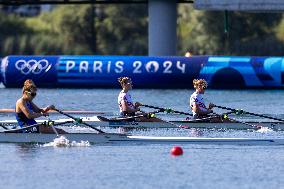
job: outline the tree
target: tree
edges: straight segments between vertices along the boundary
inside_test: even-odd
[[[147,49],[148,44],[147,31],[148,26],[147,17],[147,5],[114,5],[112,6],[105,6],[101,7],[103,10],[103,17],[100,21],[98,17],[96,28],[98,32],[97,33],[98,47],[100,54],[128,55],[147,55],[148,47]]]
[[[179,35],[180,39],[179,46],[183,52],[191,50],[193,54],[204,54],[227,55],[281,55],[284,49],[283,43],[276,37],[275,29],[280,23],[283,15],[279,13],[257,13],[235,12],[229,12],[229,34],[224,34],[224,12],[220,11],[196,11],[189,5],[180,7],[179,11],[181,15],[179,18]]]

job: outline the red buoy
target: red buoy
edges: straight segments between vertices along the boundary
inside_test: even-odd
[[[174,146],[171,150],[171,154],[175,156],[178,156],[183,154],[183,149],[179,146]]]

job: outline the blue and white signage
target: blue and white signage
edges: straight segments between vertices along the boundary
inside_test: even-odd
[[[222,88],[233,87],[237,88],[254,87],[261,88],[284,87],[284,57],[236,57],[214,56],[173,57],[157,57],[135,56],[9,56],[2,59],[1,68],[2,79],[5,86],[10,87],[22,87],[23,83],[26,79],[33,79],[39,87],[120,87],[117,78],[123,76],[131,77],[136,88],[192,88],[192,80],[196,78],[203,78],[207,80],[210,87],[218,87]]]
[[[128,76],[132,78],[136,87],[147,87],[166,88],[170,86],[173,87],[191,87],[191,81],[195,75],[194,73],[198,73],[200,69],[200,63],[194,58],[190,59],[185,57],[162,57],[116,56],[63,56],[59,58],[58,79],[58,83],[67,86],[71,84],[79,86],[90,87],[118,87],[117,78],[121,76]]]
[[[57,79],[57,75],[56,64],[59,57],[47,56],[9,56],[2,59],[1,66],[1,72],[3,80],[4,85],[8,87],[19,87],[23,86],[23,82],[27,79],[33,79],[37,85],[47,87],[56,87]]]

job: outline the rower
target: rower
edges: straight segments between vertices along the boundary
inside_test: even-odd
[[[203,99],[203,95],[205,92],[206,87],[207,89],[207,82],[203,79],[194,79],[193,81],[193,85],[195,89],[195,92],[191,95],[190,100],[190,106],[193,114],[193,118],[196,119],[200,119],[206,117],[208,117],[208,114],[213,113],[212,107],[213,109],[214,105],[215,104],[210,103],[208,107],[209,108],[207,108]]]
[[[118,80],[122,88],[122,90],[119,94],[118,99],[118,103],[120,111],[120,115],[123,117],[135,116],[136,114],[136,113],[140,112],[140,114],[145,114],[145,117],[141,117],[136,119],[137,121],[152,122],[159,122],[163,121],[159,119],[154,117],[152,118],[147,118],[145,113],[141,111],[140,110],[139,106],[143,105],[142,104],[138,102],[133,103],[131,96],[128,92],[132,89],[132,82],[131,78],[127,77],[119,77]],[[132,120],[127,120],[130,121],[134,121],[134,119]]]
[[[21,128],[28,126],[37,124],[38,123],[34,119],[43,116],[48,116],[48,111],[53,109],[56,108],[52,105],[51,105],[45,108],[41,109],[32,102],[33,100],[36,96],[37,88],[33,81],[29,79],[24,82],[24,85],[22,91],[22,97],[17,100],[16,105],[15,111],[16,117],[18,124]],[[28,129],[24,130],[24,132],[41,133],[54,133],[54,132],[51,127],[47,127],[43,125],[38,125],[38,126]],[[61,129],[57,129],[57,132],[63,134],[61,133],[66,133],[65,131]]]

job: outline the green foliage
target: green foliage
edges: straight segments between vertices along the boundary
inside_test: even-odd
[[[130,5],[108,6],[76,5],[65,5],[59,6],[51,12],[42,14],[37,17],[27,18],[21,18],[14,15],[9,15],[7,19],[0,19],[0,33],[5,39],[3,43],[4,48],[1,52],[2,56],[13,54],[75,54],[104,54],[127,55],[147,55],[147,5],[138,6]],[[97,15],[98,10],[100,15]],[[7,32],[5,29],[7,26]]]
[[[220,11],[196,11],[189,5],[184,6],[180,7],[179,27],[179,54],[183,55],[185,51],[189,51],[196,55],[204,54],[227,55],[282,55],[284,48],[283,42],[279,41],[281,28],[278,29],[278,35],[276,35],[275,31],[282,19],[282,14],[278,13],[256,13],[234,12],[229,12],[229,33],[224,33],[224,12]],[[191,25],[195,26],[192,28],[189,26]],[[187,12],[186,16],[183,12]]]
[[[148,47],[148,17],[147,5],[124,5],[67,5],[57,6],[53,11],[43,13],[36,17],[28,18],[24,18],[11,14],[5,14],[0,11],[0,52],[2,57],[13,54],[57,55],[61,54],[80,55],[96,54],[101,55],[147,55]],[[284,50],[284,19],[281,13],[261,13],[229,12],[229,32],[224,34],[224,12],[200,11],[194,10],[191,4],[179,4],[178,13],[178,23],[177,27],[178,39],[178,55],[184,55],[188,50],[194,55],[214,54],[217,55],[282,55]]]
[[[92,13],[91,6],[84,5],[80,6],[71,5],[69,6],[60,6],[52,12],[48,14],[46,13],[41,15],[37,18],[28,19],[27,23],[32,29],[35,32],[43,38],[41,40],[40,37],[36,36],[34,38],[43,41],[39,41],[38,47],[36,47],[36,51],[41,51],[50,53],[73,54],[91,54],[95,46],[95,42],[92,37],[93,33],[90,31],[94,30],[94,24],[92,24]]]
[[[147,5],[120,5],[118,6],[105,6],[101,7],[105,11],[103,12],[104,16],[100,21],[98,17],[96,28],[98,30],[97,34],[98,38],[98,46],[100,54],[105,54],[128,55],[147,55],[148,37],[147,39],[148,34],[147,30],[148,26],[147,19]]]
[[[0,29],[1,27],[0,35],[1,37],[8,36],[17,36],[21,34],[22,33],[26,33],[30,32],[29,28],[26,27],[24,23],[24,19],[18,16],[14,15],[7,15],[4,13],[0,12]]]

